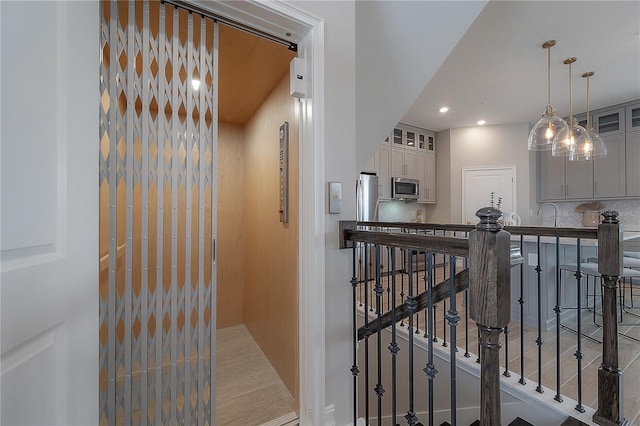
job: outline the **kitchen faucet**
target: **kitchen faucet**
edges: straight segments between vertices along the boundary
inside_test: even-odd
[[[544,202],[546,203],[542,203],[538,210],[537,215],[541,215],[542,210],[545,205],[549,205],[553,207],[554,209],[554,227],[558,227],[558,206],[554,203],[548,202]]]

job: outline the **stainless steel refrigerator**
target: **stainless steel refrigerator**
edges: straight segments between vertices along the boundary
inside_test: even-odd
[[[356,196],[357,210],[356,217],[357,221],[378,221],[378,177],[374,174],[364,172],[360,174],[356,184]],[[375,256],[375,252],[372,247],[365,248],[365,243],[359,243],[357,247],[358,259],[358,278],[361,282],[374,280],[376,276]]]
[[[362,172],[360,175],[356,183],[357,221],[378,221],[378,193],[379,189],[378,182],[378,178],[375,174]]]

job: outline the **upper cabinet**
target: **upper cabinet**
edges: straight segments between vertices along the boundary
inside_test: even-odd
[[[419,202],[430,203],[436,203],[435,182],[435,132],[407,125],[401,123],[396,126],[362,171],[377,173],[379,182],[379,199],[384,200],[391,200],[391,177],[401,177],[419,180]]]
[[[636,104],[637,105],[632,105],[626,108],[625,120],[626,126],[626,132],[640,131],[640,103]]]
[[[608,110],[593,114],[593,129],[601,136],[624,133],[626,132],[625,123],[625,108],[616,108],[618,109]]]
[[[425,151],[431,153],[435,153],[435,133],[431,132],[418,132],[418,144],[417,146],[418,150]]]
[[[640,196],[640,116],[640,101],[593,112],[591,120],[593,129],[603,138],[607,147],[608,155],[598,160],[582,161],[571,161],[563,157],[553,157],[550,151],[538,153],[537,181],[539,201],[606,199],[620,199]],[[586,126],[586,114],[574,116],[581,125]]]
[[[640,131],[637,131],[626,134],[626,160],[627,164],[626,171],[626,185],[627,196],[632,197],[640,197]]]

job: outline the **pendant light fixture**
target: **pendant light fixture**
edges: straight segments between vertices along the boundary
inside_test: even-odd
[[[581,146],[586,146],[585,144],[591,143],[591,140],[588,135],[586,129],[579,125],[574,119],[572,113],[572,86],[571,82],[572,78],[571,70],[571,66],[576,60],[575,56],[565,60],[564,64],[569,66],[569,119],[567,127],[558,132],[553,141],[552,150],[552,156],[569,156],[571,152],[575,151],[578,144]]]
[[[586,92],[587,108],[586,112],[587,116],[586,128],[589,141],[585,138],[578,142],[574,151],[569,154],[569,160],[573,161],[588,160],[601,158],[607,155],[606,145],[603,139],[595,132],[591,126],[589,101],[590,87],[589,78],[595,74],[591,71],[582,74],[582,77],[586,79]]]
[[[531,151],[546,151],[552,149],[553,141],[556,135],[563,129],[567,129],[567,123],[557,115],[551,104],[550,73],[550,48],[556,45],[556,40],[549,40],[542,45],[543,49],[547,49],[547,64],[548,96],[546,109],[542,117],[531,130],[528,140],[528,149]]]

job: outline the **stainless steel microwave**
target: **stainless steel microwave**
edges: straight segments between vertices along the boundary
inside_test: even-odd
[[[392,177],[392,198],[396,199],[405,200],[417,200],[419,196],[419,180],[406,178],[396,177]]]

